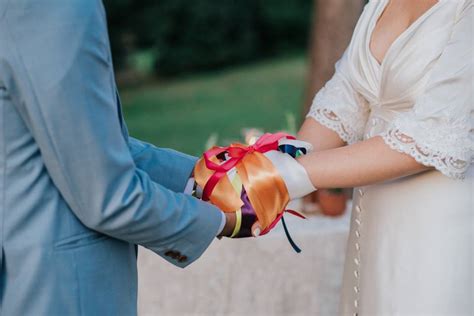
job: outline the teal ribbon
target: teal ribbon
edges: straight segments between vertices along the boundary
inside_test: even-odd
[[[307,152],[306,148],[302,147],[297,147],[293,145],[287,144],[283,144],[278,147],[279,151],[283,152],[288,154],[294,158],[297,158],[302,155],[306,155],[308,153]]]

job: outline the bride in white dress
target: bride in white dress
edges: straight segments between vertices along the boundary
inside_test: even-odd
[[[473,5],[471,0],[373,0],[367,4],[354,32],[350,45],[336,67],[336,74],[315,97],[313,105],[299,134],[299,138],[311,142],[317,151],[300,159],[316,188],[356,187],[345,269],[341,308],[341,315],[377,316],[392,315],[474,315],[473,269],[474,237],[473,173],[471,166],[474,151],[473,110]]]

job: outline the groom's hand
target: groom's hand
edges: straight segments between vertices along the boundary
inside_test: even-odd
[[[219,239],[223,237],[230,237],[235,229],[236,223],[236,214],[232,213],[222,212],[225,217],[225,222],[224,226],[221,231],[217,236]],[[194,171],[189,179],[184,191],[184,193],[189,195],[193,195],[201,200],[202,189],[198,188],[197,184],[194,178]]]
[[[234,230],[236,223],[236,214],[234,213],[224,213],[226,220],[225,226],[224,227],[220,234],[216,237],[220,238],[225,237],[230,237],[232,234]]]

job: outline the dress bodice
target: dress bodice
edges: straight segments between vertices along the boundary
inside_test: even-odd
[[[371,8],[367,7],[368,12],[363,16],[354,33],[354,38],[348,51],[348,57],[350,68],[350,80],[355,90],[360,93],[367,102],[370,109],[370,116],[366,125],[364,138],[368,138],[383,131],[388,125],[383,123],[391,122],[399,112],[409,111],[415,104],[418,96],[422,94],[429,78],[433,63],[439,57],[450,38],[453,25],[445,22],[455,16],[457,7],[448,1],[440,1],[427,11],[409,26],[392,44],[388,50],[381,64],[375,58],[370,50],[370,43],[376,23],[389,1],[383,0],[381,1],[373,1]]]
[[[332,79],[317,94],[309,115],[335,131],[349,144],[380,135],[395,149],[411,154],[422,163],[434,166],[448,175],[460,178],[471,162],[474,149],[472,126],[474,115],[472,100],[472,61],[473,51],[472,28],[472,0],[440,0],[414,22],[391,44],[381,64],[375,58],[370,50],[370,41],[377,21],[390,0],[374,0],[367,4],[357,24],[350,44],[343,56],[336,65],[336,72]]]
[[[308,117],[335,131],[348,145],[374,137],[381,137],[390,148],[411,156],[418,162],[436,169],[354,189],[352,215],[343,281],[340,315],[467,315],[473,308],[472,300],[473,286],[467,280],[472,279],[472,200],[473,168],[469,168],[474,153],[473,64],[473,0],[441,0],[417,20],[393,42],[380,65],[371,53],[369,46],[374,26],[389,0],[372,0],[367,4],[354,32],[350,45],[336,65],[335,74],[316,95]]]

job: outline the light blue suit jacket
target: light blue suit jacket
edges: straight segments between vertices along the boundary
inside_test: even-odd
[[[214,238],[221,221],[221,213],[212,206],[181,193],[194,165],[194,158],[170,150],[160,149],[129,137],[123,121],[113,71],[104,9],[100,0],[0,0],[0,316],[136,315],[137,282],[136,267],[136,244],[147,247],[175,265],[183,267],[197,259]]]

